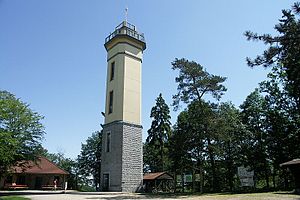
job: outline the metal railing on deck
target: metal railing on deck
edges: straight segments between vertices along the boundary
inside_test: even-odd
[[[115,37],[115,36],[120,35],[127,35],[132,37],[143,42],[145,42],[144,34],[142,33],[138,33],[135,26],[125,21],[124,21],[116,27],[114,32],[109,35],[109,36],[105,38],[105,43],[106,43]]]

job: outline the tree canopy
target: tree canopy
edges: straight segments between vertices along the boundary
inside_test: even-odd
[[[99,190],[100,183],[101,159],[101,152],[102,132],[98,131],[95,131],[91,136],[87,138],[86,143],[81,144],[81,151],[77,158],[78,166],[78,174],[82,180],[83,184],[88,184],[90,177],[92,177],[92,183],[96,190]]]
[[[283,83],[284,88],[293,99],[297,106],[298,113],[300,114],[300,47],[300,3],[296,1],[290,10],[283,10],[282,13],[283,15],[278,24],[275,25],[275,29],[278,34],[277,36],[273,36],[270,34],[265,34],[259,35],[259,34],[248,31],[245,34],[248,40],[261,41],[269,47],[264,51],[262,55],[259,55],[254,59],[247,58],[247,62],[250,67],[259,66],[269,67],[273,67],[273,71],[276,71]]]
[[[177,90],[177,94],[173,95],[173,105],[175,109],[177,109],[181,100],[183,103],[188,103],[194,100],[198,100],[202,99],[203,95],[207,94],[211,94],[215,98],[216,98],[218,101],[227,89],[222,84],[227,78],[208,73],[203,67],[203,66],[199,64],[194,61],[190,61],[184,58],[180,59],[176,59],[172,63],[172,70],[179,70],[179,75],[175,79],[176,83],[178,83]]]
[[[42,125],[41,121],[44,117],[30,109],[28,104],[23,102],[12,94],[6,91],[0,91],[0,158],[0,176],[4,173],[6,173],[10,166],[15,165],[18,161],[27,160],[33,160],[37,158],[39,150],[41,149],[41,142],[45,133],[43,123]]]
[[[167,168],[168,159],[167,154],[168,154],[167,143],[171,134],[171,124],[170,119],[171,119],[169,107],[168,106],[163,98],[161,92],[156,100],[156,103],[154,107],[152,107],[150,117],[154,119],[151,124],[151,128],[148,131],[148,136],[144,145],[145,157],[144,159],[152,172],[158,172],[166,170]]]

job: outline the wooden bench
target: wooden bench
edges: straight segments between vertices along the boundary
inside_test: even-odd
[[[11,185],[7,185],[5,186],[9,189],[17,190],[15,189],[26,189],[30,188],[26,185],[14,184],[9,184]]]

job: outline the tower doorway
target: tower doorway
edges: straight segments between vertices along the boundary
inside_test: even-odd
[[[103,189],[102,187],[103,191],[108,191],[109,189],[109,174],[103,174]]]

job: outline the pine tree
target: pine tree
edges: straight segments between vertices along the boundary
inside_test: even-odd
[[[263,42],[267,47],[263,54],[253,59],[247,58],[247,62],[250,67],[261,66],[272,69],[268,75],[268,79],[260,84],[260,89],[264,92],[266,105],[265,111],[267,136],[266,141],[268,145],[269,160],[271,160],[273,167],[273,184],[275,187],[275,174],[279,171],[278,167],[280,163],[296,158],[300,157],[300,150],[299,146],[300,138],[300,59],[300,2],[295,2],[291,9],[282,10],[282,17],[274,28],[278,35],[264,34],[259,34],[248,31],[245,34],[248,40]]]
[[[224,93],[228,89],[222,84],[227,78],[211,74],[206,71],[203,66],[199,64],[194,61],[190,61],[184,58],[180,59],[176,58],[174,62],[172,62],[172,70],[179,70],[179,75],[175,79],[176,83],[178,83],[177,90],[177,94],[173,96],[173,105],[175,109],[178,109],[180,101],[184,102],[184,103],[188,104],[194,100],[199,101],[202,99],[205,94],[211,94],[215,99],[219,100]]]
[[[151,165],[150,167],[152,172],[163,171],[167,170],[168,168],[168,158],[167,145],[171,132],[170,111],[168,106],[163,98],[161,92],[156,100],[156,105],[151,109],[151,113],[150,116],[153,120],[151,126],[151,127],[148,131],[148,136],[146,140],[146,144],[148,148],[152,149],[152,154],[154,154],[154,158],[157,159],[157,162],[148,163]]]
[[[245,34],[248,40],[259,41],[265,42],[263,43],[269,46],[268,47],[263,54],[258,56],[254,59],[247,58],[247,62],[250,67],[258,66],[271,67],[275,70],[279,72],[281,80],[283,81],[283,85],[285,89],[293,99],[296,105],[296,109],[298,110],[298,114],[300,115],[300,51],[300,3],[298,2],[293,5],[292,10],[283,10],[282,12],[283,16],[279,23],[275,26],[275,30],[280,34],[275,36],[268,34],[259,35],[248,30]]]
[[[217,139],[216,131],[214,130],[215,118],[215,104],[210,103],[203,100],[204,95],[209,94],[218,101],[227,89],[223,84],[227,77],[223,77],[211,74],[205,70],[203,66],[194,61],[190,61],[184,58],[180,59],[176,58],[174,62],[172,62],[172,70],[179,70],[179,74],[175,79],[176,83],[178,83],[177,92],[173,97],[173,106],[176,111],[179,107],[180,102],[186,103],[188,106],[188,116],[193,132],[191,137],[190,150],[191,154],[196,155],[197,167],[200,174],[201,174],[204,160],[202,158],[204,154],[208,158],[210,165],[209,171],[211,172],[211,179],[210,184],[214,192],[217,191],[219,186],[218,179],[216,173],[216,168],[215,161],[217,149],[216,143]],[[200,192],[202,187],[200,183]]]

